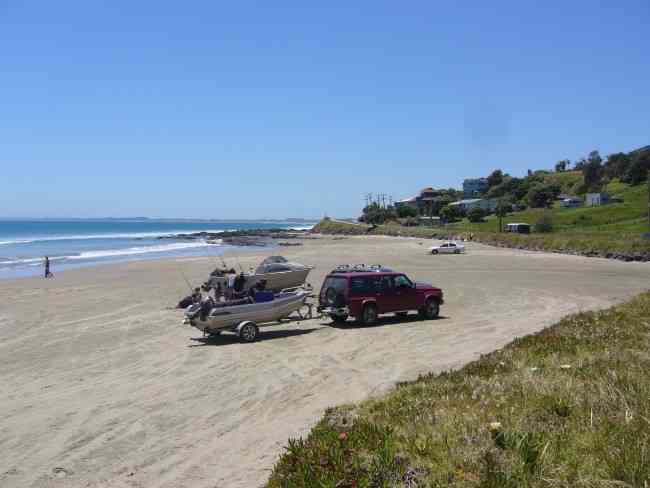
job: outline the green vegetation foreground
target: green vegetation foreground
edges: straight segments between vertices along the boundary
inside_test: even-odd
[[[330,409],[305,440],[290,440],[286,451],[274,468],[269,487],[359,487],[426,486],[507,487],[594,486],[650,487],[650,327],[650,293],[645,293],[628,303],[604,311],[576,314],[534,335],[527,336],[456,371],[427,376],[399,386],[385,398],[370,400],[358,405]]]

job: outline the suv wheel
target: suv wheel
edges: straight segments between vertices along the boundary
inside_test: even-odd
[[[372,304],[366,304],[363,309],[361,319],[361,323],[364,325],[373,325],[377,322],[378,314],[376,305]]]
[[[440,308],[438,300],[434,298],[429,298],[426,302],[424,308],[420,309],[419,312],[420,318],[429,320],[434,319],[438,317]]]

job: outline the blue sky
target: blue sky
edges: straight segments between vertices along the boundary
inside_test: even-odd
[[[346,216],[358,215],[364,193],[381,192],[405,198],[425,186],[459,187],[463,178],[488,174],[494,167],[519,176],[529,169],[550,168],[560,158],[576,159],[597,148],[604,155],[650,144],[649,2],[535,1],[470,2],[392,1],[323,2],[317,7],[305,2],[129,1],[61,1],[0,0],[0,216],[135,216],[240,218]]]

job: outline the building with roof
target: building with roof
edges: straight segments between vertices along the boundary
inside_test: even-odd
[[[462,212],[468,212],[475,208],[479,208],[489,213],[494,212],[498,204],[498,199],[466,199],[451,203],[448,206],[458,208]]]
[[[489,184],[487,178],[474,178],[472,179],[465,179],[463,182],[463,193],[465,198],[469,199],[481,196],[486,193],[489,188]]]
[[[587,193],[585,197],[585,206],[599,206],[604,205],[610,203],[610,196],[606,193]]]
[[[436,191],[432,187],[427,187],[420,191],[418,195],[405,199],[395,202],[395,206],[398,208],[402,206],[408,206],[413,208],[421,214],[426,214],[428,207],[434,200],[438,195]]]

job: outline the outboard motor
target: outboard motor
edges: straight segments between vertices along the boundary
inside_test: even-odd
[[[186,309],[185,314],[186,319],[190,322],[194,319],[198,317],[201,312],[202,307],[202,303],[195,303],[191,305]]]

